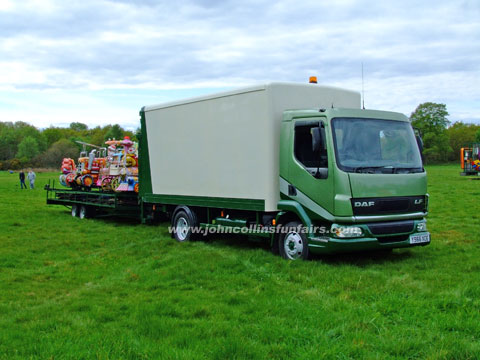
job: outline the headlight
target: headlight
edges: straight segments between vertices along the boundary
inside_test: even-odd
[[[331,228],[331,233],[335,235],[340,238],[349,238],[360,237],[364,234],[361,228],[356,226],[341,226],[334,224]]]
[[[423,232],[427,231],[427,229],[426,222],[421,222],[417,223],[417,231],[419,232]]]

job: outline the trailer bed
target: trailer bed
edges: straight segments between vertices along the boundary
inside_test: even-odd
[[[52,205],[63,205],[68,207],[73,205],[82,206],[87,206],[91,214],[95,213],[96,215],[125,216],[140,219],[141,214],[140,209],[138,194],[133,192],[105,192],[98,189],[92,189],[88,191],[79,189],[56,188],[55,182],[46,184],[45,189],[47,192],[47,204]]]

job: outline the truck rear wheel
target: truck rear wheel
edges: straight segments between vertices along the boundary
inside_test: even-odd
[[[177,241],[182,242],[190,240],[192,233],[192,228],[196,225],[195,214],[191,212],[189,208],[183,208],[176,211],[172,222],[173,232],[173,236]]]
[[[308,243],[306,235],[304,230],[303,224],[297,221],[293,221],[288,223],[287,223],[283,229],[278,242],[279,244],[279,252],[282,257],[289,260],[294,260],[301,259],[305,260],[308,259],[309,252],[308,249]]]

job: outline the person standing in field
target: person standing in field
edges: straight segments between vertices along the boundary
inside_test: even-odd
[[[27,177],[29,181],[30,189],[34,189],[34,184],[36,177],[36,175],[32,169],[31,168],[27,176]]]
[[[25,183],[25,174],[23,170],[21,170],[19,174],[20,183],[21,185],[21,189],[27,189],[27,187]]]

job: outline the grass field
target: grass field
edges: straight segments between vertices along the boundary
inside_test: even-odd
[[[266,247],[239,237],[226,237],[180,244],[168,237],[167,225],[149,226],[117,219],[81,219],[71,217],[68,209],[58,206],[46,206],[43,186],[48,178],[56,178],[56,174],[38,174],[36,190],[20,190],[16,174],[0,173],[0,358],[81,359],[359,359],[479,359],[480,353],[480,182],[459,176],[458,166],[433,166],[428,168],[430,201],[429,229],[432,235],[432,244],[426,247],[396,250],[389,254],[369,253],[327,256],[304,262],[289,262],[271,254]]]

